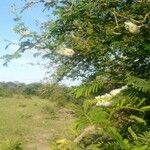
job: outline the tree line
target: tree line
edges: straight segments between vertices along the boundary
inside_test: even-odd
[[[17,82],[0,82],[0,97],[12,97],[16,95],[21,95],[29,98],[30,97],[35,96],[39,96],[41,98],[54,100],[55,99],[61,99],[63,103],[63,101],[69,99],[70,92],[70,88],[66,87],[67,86],[57,84],[57,85],[50,84],[46,83],[32,83],[28,84]]]

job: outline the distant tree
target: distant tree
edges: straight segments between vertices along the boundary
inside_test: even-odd
[[[23,94],[28,95],[38,95],[38,91],[42,85],[41,83],[32,83],[27,85],[26,85],[23,91]]]
[[[41,88],[42,84],[40,83],[34,83],[28,84],[16,82],[0,82],[0,96],[5,97],[12,97],[14,95],[28,95],[33,96],[31,95],[36,95],[38,94],[38,90]]]
[[[39,88],[38,92],[38,96],[45,99],[49,99],[49,100],[57,102],[58,104],[62,106],[63,105],[64,105],[68,102],[73,102],[74,99],[72,94],[71,93],[71,89],[62,85],[56,84],[44,84]]]

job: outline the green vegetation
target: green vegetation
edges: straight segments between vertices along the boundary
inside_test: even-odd
[[[60,108],[58,109],[55,102],[51,102],[47,100],[42,100],[36,97],[35,97],[31,99],[19,98],[21,99],[11,98],[0,98],[0,140],[1,150],[22,150],[21,147],[26,150],[26,149],[31,150],[37,150],[38,148],[42,150],[47,150],[49,146],[53,141],[55,139],[59,137],[65,138],[70,137],[71,139],[71,135],[70,126],[73,122],[74,118],[64,113],[59,113]]]
[[[58,64],[56,71],[53,75],[54,88],[48,87],[41,89],[41,96],[52,100],[56,99],[62,105],[66,103],[69,107],[75,111],[77,119],[75,124],[76,128],[75,137],[73,141],[68,138],[64,139],[59,139],[53,144],[54,150],[70,150],[89,149],[94,150],[98,149],[107,150],[150,150],[150,60],[150,0],[82,0],[78,1],[74,0],[70,1],[66,0],[36,1],[29,1],[27,0],[25,6],[21,12],[23,12],[27,9],[34,6],[34,4],[44,5],[45,11],[51,10],[55,16],[54,20],[49,20],[41,25],[41,32],[37,33],[33,31],[29,31],[21,19],[21,17],[15,11],[15,20],[17,25],[14,27],[14,31],[21,36],[20,45],[19,49],[12,55],[5,55],[6,63],[15,58],[21,57],[23,52],[29,49],[36,49],[34,56],[40,55],[44,58],[49,59],[50,63]],[[82,84],[72,90],[78,101],[71,97],[72,105],[63,94],[59,95],[57,91],[61,93],[67,92],[59,86],[55,89],[55,84],[65,78],[82,79]],[[52,115],[55,111],[47,106],[43,109]],[[21,109],[25,109],[27,104],[23,104]],[[29,115],[27,118],[33,117]]]
[[[40,83],[35,83],[27,84],[16,82],[0,82],[0,97],[11,97],[15,95],[18,95],[22,96],[20,95],[28,96],[26,95],[31,96],[36,96],[38,95],[38,91],[42,86],[42,84]]]
[[[73,101],[73,94],[71,94],[71,88],[66,87],[62,85],[56,84],[49,84],[35,83],[27,84],[16,82],[0,82],[0,97],[16,97],[20,98],[24,97],[27,98],[31,98],[33,96],[37,96],[43,99],[49,99],[49,100],[57,102],[58,104],[63,106],[64,105],[69,101]]]

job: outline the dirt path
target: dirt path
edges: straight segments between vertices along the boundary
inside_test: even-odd
[[[71,111],[67,109],[62,108],[58,111],[57,118],[54,119],[51,124],[51,129],[47,130],[43,125],[43,127],[39,127],[35,129],[35,135],[30,136],[32,137],[27,137],[27,143],[28,143],[26,147],[27,150],[49,150],[50,144],[50,142],[54,140],[56,138],[63,138],[68,136],[69,132],[68,133],[70,126],[74,120],[74,119],[73,115]],[[43,124],[45,124],[47,120],[44,119],[43,116],[35,116],[34,115],[33,120],[38,122],[39,120],[43,122]],[[35,141],[31,143],[30,139],[32,139],[31,141]]]
[[[49,150],[49,145],[48,141],[50,137],[50,136],[48,131],[43,131],[45,130],[38,132],[37,130],[37,135],[33,138],[35,138],[34,141],[36,142],[28,144],[27,147],[28,150]]]

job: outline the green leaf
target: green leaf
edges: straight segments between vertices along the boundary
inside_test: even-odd
[[[128,75],[126,79],[128,85],[132,85],[132,87],[139,90],[139,91],[146,92],[150,92],[150,81],[149,80],[147,81],[144,79],[143,79],[129,75]]]
[[[138,137],[137,136],[133,130],[132,131],[131,125],[129,128],[128,126],[128,131],[131,135],[134,140],[137,140]]]
[[[141,110],[146,111],[150,111],[150,104],[149,106],[145,106],[140,108]]]
[[[76,97],[76,98],[80,98],[82,96],[87,97],[94,93],[97,93],[99,89],[100,89],[104,86],[104,82],[103,81],[99,81],[95,80],[94,81],[84,84],[77,88],[74,92],[74,93]]]
[[[138,117],[134,115],[131,115],[130,118],[138,122],[138,123],[142,123],[146,124],[146,121],[142,118]]]

